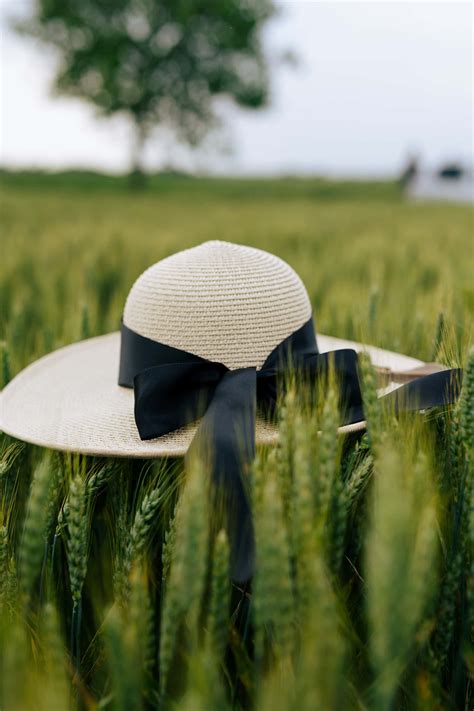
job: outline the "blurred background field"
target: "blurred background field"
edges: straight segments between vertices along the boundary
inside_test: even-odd
[[[474,309],[472,235],[472,214],[470,206],[408,202],[397,181],[373,182],[299,178],[264,179],[199,178],[176,174],[151,176],[145,189],[131,189],[128,179],[78,172],[55,174],[2,172],[2,259],[0,267],[1,371],[3,385],[25,365],[58,346],[118,329],[126,295],[134,279],[157,259],[207,240],[221,239],[253,245],[280,255],[298,271],[309,291],[320,332],[362,340],[430,360],[468,367],[461,405],[450,411],[397,419],[379,409],[371,366],[362,366],[368,431],[345,439],[336,435],[339,414],[332,390],[316,413],[308,415],[291,389],[278,410],[281,433],[278,447],[260,450],[249,480],[257,542],[257,573],[248,586],[231,584],[228,574],[228,544],[223,529],[217,537],[213,515],[208,508],[206,471],[183,468],[182,460],[124,461],[50,452],[0,436],[0,701],[5,711],[67,709],[216,711],[254,709],[261,711],[368,709],[372,711],[468,709],[472,706],[474,595],[473,543],[474,359],[468,356]]]
[[[127,292],[136,277],[149,265],[172,253],[207,240],[225,240],[251,245],[274,252],[290,263],[302,277],[312,300],[317,327],[322,333],[370,342],[428,360],[435,358],[434,344],[441,317],[456,349],[437,357],[459,364],[471,337],[474,307],[472,229],[472,212],[469,206],[410,202],[405,199],[397,182],[337,181],[303,178],[260,179],[198,178],[176,174],[154,176],[144,191],[131,190],[126,179],[90,173],[45,174],[4,172],[1,177],[2,189],[1,338],[8,342],[14,372],[42,353],[85,336],[117,329]]]

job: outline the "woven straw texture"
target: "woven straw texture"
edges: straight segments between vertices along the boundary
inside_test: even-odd
[[[229,367],[261,366],[272,349],[309,319],[311,312],[308,296],[302,282],[292,269],[279,259],[262,251],[221,242],[208,242],[201,246],[172,256],[148,269],[133,286],[126,303],[124,319],[127,326],[144,336],[225,364]],[[151,441],[141,441],[135,425],[133,391],[117,385],[120,344],[120,333],[112,333],[62,348],[38,360],[15,377],[0,395],[0,429],[13,436],[32,443],[56,449],[108,456],[141,457],[179,456],[186,452],[196,430],[196,424]],[[384,350],[367,347],[375,365],[401,371],[421,365],[421,361]],[[273,426],[258,419],[256,431],[257,444],[270,444],[277,440],[278,430]],[[321,351],[351,347],[361,351],[361,344],[318,335],[318,345]],[[364,428],[362,421],[340,429],[346,431]]]
[[[231,369],[250,366],[260,367],[273,349],[306,322],[311,316],[311,305],[305,288],[301,280],[291,267],[279,258],[261,250],[219,241],[211,241],[194,248],[177,253],[157,263],[144,272],[133,285],[126,302],[123,321],[127,327],[148,338],[224,364]]]

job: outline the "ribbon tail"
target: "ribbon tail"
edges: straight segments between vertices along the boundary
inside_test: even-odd
[[[459,398],[462,381],[462,369],[457,369],[439,371],[413,380],[384,395],[380,399],[384,406],[391,409],[395,415],[407,412],[413,412],[451,405]],[[332,360],[340,396],[341,425],[353,424],[365,419],[362,395],[359,382],[357,364],[357,354],[352,350],[345,349],[327,353],[317,354],[306,359],[302,366],[308,369],[313,383],[317,383],[326,377]]]
[[[395,413],[412,412],[450,405],[456,402],[460,395],[462,382],[462,369],[452,369],[441,371],[415,379],[395,390],[388,393],[381,398],[382,402],[392,408]]]
[[[226,372],[217,386],[212,399],[199,426],[186,457],[198,456],[210,467],[213,499],[224,515],[230,546],[230,559],[231,577],[235,582],[245,583],[253,576],[255,561],[255,548],[253,524],[246,476],[250,465],[255,455],[256,387],[256,371],[253,367]]]

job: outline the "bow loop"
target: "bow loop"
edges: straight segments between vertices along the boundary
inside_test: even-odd
[[[193,422],[203,415],[212,399],[217,385],[228,369],[223,364],[201,361],[183,363],[174,363],[147,368],[135,375],[133,382],[135,397],[135,419],[141,439],[146,440],[156,438]]]

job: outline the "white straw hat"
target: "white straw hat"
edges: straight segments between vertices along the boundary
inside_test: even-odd
[[[311,319],[311,305],[304,285],[292,268],[279,258],[261,250],[219,241],[212,241],[165,258],[145,271],[134,284],[126,301],[123,318],[124,325],[141,337],[223,364],[232,370],[249,366],[260,368],[272,350]],[[185,454],[196,430],[196,423],[151,440],[141,440],[134,418],[134,390],[118,385],[120,349],[120,332],[115,332],[62,348],[40,359],[25,369],[6,386],[0,397],[0,429],[12,436],[41,446],[96,455],[136,457],[176,456]],[[369,352],[375,365],[392,370],[407,371],[422,365],[421,361],[384,350],[368,347]],[[279,434],[276,426],[257,417],[256,443],[273,443]],[[363,349],[361,344],[317,335],[320,352],[345,348]],[[358,422],[339,429],[349,431],[364,428],[364,422]]]

